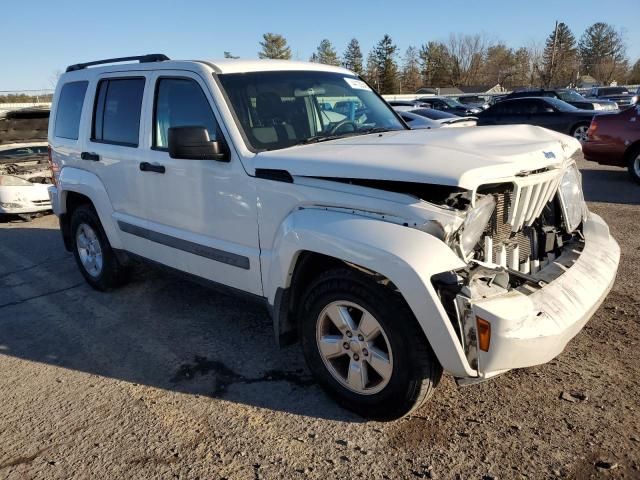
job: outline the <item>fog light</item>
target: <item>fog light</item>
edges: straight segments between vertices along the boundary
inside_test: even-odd
[[[489,322],[479,317],[476,317],[477,321],[477,327],[478,345],[479,349],[483,351],[488,352],[490,346],[491,330],[491,326]]]

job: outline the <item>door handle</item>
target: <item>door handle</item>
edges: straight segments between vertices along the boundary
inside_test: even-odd
[[[84,160],[99,161],[100,159],[99,155],[94,153],[88,152],[82,152],[81,155],[81,159]]]
[[[164,165],[152,164],[148,162],[141,162],[139,165],[140,170],[144,172],[148,172],[146,171],[164,174],[165,173],[165,169]]]

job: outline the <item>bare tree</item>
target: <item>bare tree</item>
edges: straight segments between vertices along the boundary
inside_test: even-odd
[[[472,35],[456,34],[451,33],[449,39],[447,46],[452,63],[452,85],[456,86],[461,85],[469,85],[475,82],[482,67],[483,62],[488,46],[491,44],[485,35],[477,34]]]
[[[63,71],[58,69],[53,72],[52,73],[49,77],[48,81],[49,81],[50,88],[55,90],[55,89],[60,78],[63,72],[61,72]]]

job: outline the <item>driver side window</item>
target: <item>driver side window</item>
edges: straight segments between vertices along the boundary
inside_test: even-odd
[[[211,141],[218,139],[218,126],[208,101],[204,93],[198,83],[191,79],[181,78],[161,78],[157,80],[154,110],[153,148],[166,149],[168,145],[168,131],[169,127],[193,126],[206,127]]]

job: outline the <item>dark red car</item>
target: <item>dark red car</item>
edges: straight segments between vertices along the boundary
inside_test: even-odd
[[[640,183],[640,104],[626,109],[617,114],[594,117],[587,133],[587,140],[583,144],[583,151],[586,159],[605,165],[619,166],[628,168],[629,173],[636,182]]]

